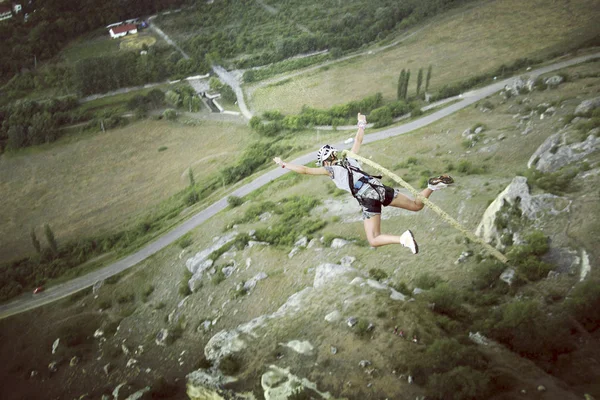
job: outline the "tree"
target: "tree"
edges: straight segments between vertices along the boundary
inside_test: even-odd
[[[44,227],[45,236],[48,243],[52,252],[56,255],[58,252],[58,246],[53,232],[49,224],[45,224]]]
[[[41,245],[39,241],[36,236],[34,228],[31,228],[30,235],[32,243],[35,249],[38,254],[41,254]]]
[[[397,95],[397,99],[400,100],[404,98],[403,94],[404,92],[404,88],[406,71],[403,68],[399,76],[398,82]]]
[[[407,70],[405,78],[405,83],[403,87],[403,98],[406,99],[407,99],[408,88],[410,77],[410,70]]]
[[[419,96],[422,83],[423,79],[423,70],[421,67],[418,72],[417,81],[417,87],[416,91],[417,97]]]
[[[432,65],[430,64],[428,68],[426,79],[425,90],[425,92],[427,92],[429,88],[430,81],[432,74]]]
[[[194,187],[196,183],[195,180],[193,172],[191,166],[188,170],[188,175],[190,183],[190,187]]]

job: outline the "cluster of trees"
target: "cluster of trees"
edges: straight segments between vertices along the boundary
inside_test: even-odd
[[[283,130],[292,130],[292,131],[304,129],[310,126],[337,126],[349,123],[354,123],[356,116],[358,112],[367,113],[383,105],[383,98],[381,92],[374,95],[366,98],[360,101],[356,101],[334,106],[327,110],[320,110],[304,106],[299,115],[291,115],[285,116],[278,111],[268,111],[264,113],[262,117],[254,116],[250,122],[250,126],[260,134],[266,136],[274,136]]]
[[[336,54],[356,49],[368,43],[384,38],[397,29],[411,25],[460,2],[460,0],[442,0],[430,1],[408,0],[400,3],[392,0],[381,0],[358,2],[333,3],[327,6],[320,2],[317,6],[296,0],[277,3],[276,18],[257,3],[231,0],[225,0],[217,3],[197,3],[195,13],[158,19],[158,23],[171,34],[180,35],[186,51],[197,58],[205,57],[209,63],[232,59],[232,67],[242,69],[274,63],[299,54],[327,49]],[[189,32],[198,32],[194,37],[188,37]]]
[[[162,81],[170,76],[180,77],[195,73],[206,73],[209,69],[206,64],[190,59],[183,59],[180,54],[167,47],[159,47],[153,46],[143,55],[133,51],[116,54],[108,58],[104,57],[82,59],[73,66],[72,78],[73,86],[78,93],[85,96],[96,93],[103,93],[120,88],[140,85],[150,82]]]
[[[0,108],[0,152],[7,148],[15,149],[54,141],[58,136],[58,128],[87,118],[87,114],[74,111],[78,104],[76,97],[53,98],[43,102],[38,102],[30,100],[22,100]]]
[[[101,3],[91,0],[83,0],[75,2],[64,0],[46,0],[42,2],[24,2],[23,7],[23,12],[16,17],[0,24],[0,55],[0,76],[9,78],[23,69],[30,69],[43,60],[48,60],[57,54],[68,42],[81,35],[113,23],[154,13],[161,10],[181,6],[187,0],[139,0],[132,2],[124,2],[117,0],[106,0]],[[27,21],[22,18],[25,13],[29,13]]]
[[[399,76],[397,91],[397,98],[398,100],[402,99],[406,100],[408,97],[408,86],[410,78],[410,70],[401,69],[402,70]],[[421,89],[423,82],[423,68],[420,68],[418,72],[417,78],[416,91],[416,96],[418,99],[421,93]],[[432,64],[428,68],[425,85],[424,92],[427,92],[429,85],[432,73]]]

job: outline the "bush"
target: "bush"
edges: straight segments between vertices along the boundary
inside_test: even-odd
[[[128,303],[135,301],[135,294],[132,292],[128,293],[122,294],[117,297],[117,301],[119,304],[123,304]]]
[[[181,249],[184,249],[188,247],[192,244],[192,240],[191,235],[192,234],[188,233],[184,235],[177,240],[176,243]]]
[[[183,276],[181,281],[180,282],[178,291],[181,296],[187,296],[191,294],[191,290],[189,286],[189,281],[193,275],[190,271],[186,269]]]
[[[413,283],[415,287],[421,288],[422,289],[427,290],[437,287],[438,283],[443,282],[441,277],[437,275],[426,272],[416,277]]]
[[[219,368],[223,373],[225,375],[229,376],[233,376],[241,370],[241,364],[240,360],[233,355],[229,355],[223,358],[222,358],[219,364]]]
[[[369,276],[375,280],[380,281],[384,280],[388,278],[388,274],[384,271],[382,269],[376,268],[371,268],[369,271]]]
[[[587,280],[576,285],[569,298],[566,304],[567,308],[573,317],[583,325],[587,330],[591,332],[597,329],[600,324],[600,283],[596,280]]]
[[[217,285],[224,281],[226,279],[225,275],[222,270],[222,267],[219,267],[216,272],[212,277],[211,280],[214,285]]]
[[[176,119],[177,119],[177,114],[176,110],[172,109],[166,109],[163,113],[163,117],[167,120],[172,121]]]
[[[547,253],[549,249],[548,239],[541,231],[536,231],[524,237],[526,244],[522,245],[514,246],[507,252],[507,257],[516,268],[520,276],[532,281],[536,281],[547,276],[552,269],[551,265],[542,261],[540,257]]]
[[[364,319],[360,319],[355,328],[355,334],[360,337],[364,337],[368,335],[369,331],[369,324],[368,320]]]
[[[573,346],[569,331],[569,325],[561,315],[550,316],[537,301],[527,300],[506,304],[493,310],[489,318],[485,322],[487,335],[505,344],[512,350],[527,358],[550,361],[558,354],[572,350]]]
[[[429,302],[435,303],[434,312],[445,315],[451,318],[460,320],[468,316],[466,310],[462,307],[461,294],[458,290],[452,288],[445,283],[438,285],[433,289],[425,294]]]
[[[535,169],[528,169],[525,174],[530,184],[552,194],[561,195],[571,191],[575,188],[572,184],[575,182],[575,178],[579,171],[578,168],[568,166],[552,173],[543,173]]]
[[[475,268],[473,272],[473,285],[476,289],[481,290],[488,289],[493,286],[499,281],[499,277],[506,268],[505,265],[496,261],[491,260],[478,264]]]
[[[446,400],[466,400],[487,398],[488,388],[491,379],[483,372],[475,370],[473,368],[461,366],[453,369],[449,372],[440,374],[436,373],[431,376],[428,381],[427,388],[428,395],[433,399]]]
[[[229,196],[227,200],[230,207],[233,208],[237,207],[243,204],[244,202],[245,201],[241,198],[237,196]]]

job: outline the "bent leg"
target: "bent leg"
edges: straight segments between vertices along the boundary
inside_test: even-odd
[[[380,229],[381,219],[381,215],[377,214],[372,216],[373,217],[364,220],[364,227],[369,244],[373,247],[378,247],[391,244],[400,244],[400,237],[392,235],[385,234],[381,234]]]
[[[389,205],[395,207],[405,209],[411,211],[419,211],[424,208],[424,204],[421,200],[409,198],[409,197],[400,193],[392,201]],[[421,195],[426,198],[429,198],[433,191],[427,188],[422,191]]]

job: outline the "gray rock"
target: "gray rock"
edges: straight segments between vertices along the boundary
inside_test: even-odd
[[[474,132],[476,134],[481,134],[479,133],[483,132],[484,128],[481,126],[480,126],[476,128]]]
[[[95,338],[99,338],[104,336],[104,334],[103,330],[99,329],[98,329],[94,332],[93,337]]]
[[[341,313],[339,311],[335,310],[325,316],[325,320],[328,322],[334,322],[338,321],[341,317]]]
[[[163,328],[157,334],[155,339],[155,343],[160,346],[166,346],[167,342],[167,339],[169,335],[169,331],[167,329]]]
[[[345,256],[341,259],[340,264],[344,267],[351,267],[351,265],[355,262],[356,258],[351,256]]]
[[[104,373],[108,376],[111,369],[111,365],[110,363],[106,363],[108,364],[104,365],[103,369]]]
[[[488,339],[485,336],[478,332],[475,333],[469,332],[469,339],[473,342],[480,345],[488,345],[489,343]]]
[[[464,131],[463,130],[462,137],[468,137],[472,135],[471,129],[469,128]]]
[[[584,116],[588,114],[590,112],[599,107],[600,107],[600,97],[596,97],[596,98],[586,100],[579,104],[576,108],[574,114],[580,116]]]
[[[93,294],[96,294],[103,285],[104,284],[104,280],[100,280],[95,282],[92,288]]]
[[[530,195],[526,177],[517,176],[513,180],[507,187],[487,208],[475,233],[489,243],[495,242],[497,246],[501,247],[501,238],[503,231],[500,232],[495,225],[496,215],[505,202],[512,205],[518,202],[523,217],[533,220],[536,219],[541,212],[549,212],[554,215],[567,211],[569,207],[564,208],[560,210],[554,208],[558,200],[563,198],[554,195],[545,193],[537,195]]]
[[[129,359],[126,365],[127,368],[131,368],[132,367],[138,363],[136,359],[132,358],[130,359]]]
[[[294,245],[294,246],[299,247],[307,247],[308,243],[308,238],[306,237],[301,237]]]
[[[222,271],[226,278],[227,278],[233,274],[233,273],[236,269],[235,264],[234,266],[230,266],[222,268]]]
[[[126,400],[139,400],[146,392],[150,391],[151,388],[150,387],[146,387],[132,394],[125,399]]]
[[[365,368],[371,365],[372,363],[370,361],[366,360],[362,360],[359,362],[359,366],[363,368]]]
[[[546,391],[546,387],[542,385],[538,385],[537,390],[540,392],[544,392]]]
[[[119,393],[121,388],[126,385],[126,382],[120,384],[116,387],[115,388],[112,393],[113,397],[115,400],[119,399]]]
[[[265,212],[259,216],[259,220],[262,222],[264,222],[268,220],[272,217],[272,213],[270,212]]]
[[[337,354],[338,350],[336,347],[332,346],[330,346],[331,355],[332,354],[334,355]]]
[[[505,282],[509,285],[511,285],[514,279],[515,274],[515,270],[511,268],[508,268],[504,270],[500,276],[499,279]]]
[[[335,264],[322,264],[317,267],[313,284],[313,288],[319,288],[325,286],[333,281],[338,282],[338,277],[347,273],[356,271],[352,268],[343,266]]]
[[[316,246],[319,242],[318,240],[313,238],[308,244],[307,248],[311,249],[312,248],[316,247]]]
[[[57,371],[58,369],[58,363],[56,361],[52,361],[48,366],[48,370],[53,373]]]
[[[555,87],[561,84],[564,80],[563,76],[555,75],[545,80],[545,84],[551,87]]]
[[[567,165],[583,159],[600,148],[600,139],[594,134],[589,134],[585,141],[568,145],[565,132],[552,135],[545,140],[538,148],[530,158],[527,164],[528,168],[534,168],[544,173],[553,172]]]
[[[60,338],[58,338],[53,342],[52,349],[52,354],[55,354],[60,342]]]
[[[256,286],[258,281],[262,280],[267,278],[269,276],[264,272],[260,272],[252,278],[244,283],[244,288],[247,292],[251,290]]]
[[[347,320],[347,324],[349,327],[353,327],[358,323],[358,319],[354,317],[349,317]]]
[[[210,320],[205,320],[199,327],[203,328],[204,332],[208,332],[209,331],[212,324],[212,321]]]
[[[294,247],[290,252],[288,255],[288,259],[289,257],[290,259],[294,257],[300,250],[300,248],[298,247]]]
[[[471,251],[465,251],[463,252],[462,252],[458,259],[455,262],[455,264],[463,263],[466,262],[469,257],[473,255],[473,252]]]
[[[423,293],[423,290],[419,288],[414,288],[412,293],[413,295],[417,295]]]
[[[502,140],[506,139],[507,135],[506,137],[506,134],[502,133],[503,134],[500,134],[497,138],[498,141],[502,141]]]
[[[339,238],[336,238],[332,240],[331,248],[338,249],[343,247],[350,243],[349,242],[343,239]]]
[[[69,364],[70,366],[71,367],[76,366],[79,362],[80,361],[79,357],[75,356],[73,356],[70,360]]]

